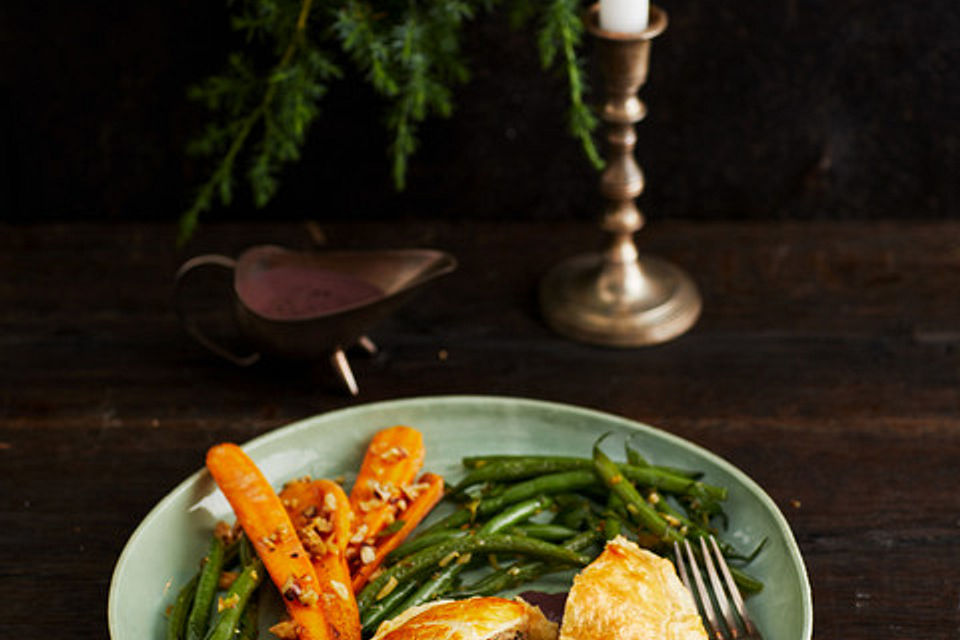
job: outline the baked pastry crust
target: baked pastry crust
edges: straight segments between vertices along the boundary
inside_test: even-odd
[[[557,625],[547,620],[539,609],[519,599],[513,600],[495,597],[480,597],[461,600],[442,600],[410,608],[391,620],[382,623],[372,640],[557,640]]]
[[[672,563],[619,536],[609,542],[601,555],[576,576],[565,606],[559,640],[705,640],[707,636],[692,596],[679,579]]]

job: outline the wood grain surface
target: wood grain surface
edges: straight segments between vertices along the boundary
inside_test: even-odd
[[[411,221],[362,224],[251,224],[206,226],[188,248],[176,250],[169,224],[0,226],[0,638],[106,638],[106,595],[114,562],[131,532],[156,501],[202,464],[206,446],[224,438],[240,442],[299,418],[362,402],[421,395],[459,393],[504,394],[580,404],[648,422],[705,446],[735,464],[764,486],[787,516],[805,556],[814,592],[816,639],[952,639],[960,632],[960,223],[655,223],[641,234],[641,248],[681,263],[695,276],[705,299],[704,315],[691,333],[669,344],[638,350],[605,349],[568,342],[546,328],[537,314],[536,287],[544,272],[562,258],[598,247],[601,235],[588,223],[435,223]],[[244,370],[219,360],[188,339],[171,305],[174,270],[186,257],[211,251],[234,255],[247,246],[267,241],[294,247],[436,247],[452,251],[461,262],[458,271],[435,283],[370,335],[382,347],[378,356],[351,355],[362,394],[356,400],[341,394],[326,366],[268,362]],[[209,329],[230,337],[228,274],[211,271],[189,281],[190,294]]]

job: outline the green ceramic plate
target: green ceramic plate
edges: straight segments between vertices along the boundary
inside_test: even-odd
[[[732,527],[724,536],[743,549],[750,549],[766,537],[769,542],[748,570],[765,582],[765,590],[748,600],[748,607],[767,640],[810,640],[812,632],[812,606],[809,584],[800,554],[786,520],[762,489],[734,466],[698,446],[657,429],[612,415],[576,407],[514,398],[471,396],[447,396],[418,398],[365,405],[316,416],[276,430],[251,441],[244,447],[275,486],[302,474],[333,477],[358,468],[367,441],[376,430],[396,424],[412,425],[424,433],[427,450],[425,469],[443,474],[450,481],[461,476],[460,457],[483,453],[522,453],[588,455],[596,438],[609,431],[632,436],[649,458],[659,464],[702,470],[707,481],[729,487],[728,513]],[[212,527],[218,519],[233,519],[228,505],[206,472],[198,472],[181,483],[150,512],[129,540],[116,565],[109,594],[108,615],[112,640],[162,639],[165,620],[164,611],[180,586],[193,574],[207,544]],[[555,577],[534,585],[548,591],[566,588],[565,577]]]

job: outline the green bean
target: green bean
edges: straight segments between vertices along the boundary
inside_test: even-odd
[[[546,455],[512,454],[500,454],[498,455],[466,456],[462,458],[462,464],[469,469],[476,469],[485,467],[491,464],[503,462],[532,462],[551,461],[559,465],[567,464],[572,465],[576,465],[581,464],[583,460],[589,459],[581,456],[567,456],[544,454]],[[575,466],[569,468],[580,468]]]
[[[480,492],[481,499],[483,499],[495,497],[503,493],[508,487],[510,483],[500,483],[488,482]]]
[[[582,529],[586,525],[590,512],[590,505],[585,499],[578,504],[559,512],[555,521],[563,526],[578,530]]]
[[[556,501],[560,509],[554,518],[553,522],[579,531],[585,528],[592,528],[599,527],[600,523],[595,514],[597,500],[606,500],[609,494],[605,487],[598,481],[596,485],[587,489],[581,494],[561,494],[556,497]]]
[[[626,438],[624,446],[628,464],[640,467],[647,467],[651,466],[644,456],[634,447],[631,441],[632,440],[632,436]]]
[[[756,593],[762,591],[764,585],[763,582],[751,576],[735,566],[728,567],[735,582],[741,590],[747,593]]]
[[[455,493],[480,482],[493,481],[504,482],[551,474],[592,469],[592,460],[588,458],[527,456],[514,458],[495,459],[471,472],[452,489]],[[722,500],[726,498],[727,492],[725,488],[711,485],[693,479],[690,472],[682,471],[666,467],[636,465],[619,463],[618,465],[626,476],[635,482],[673,493],[694,495],[715,500]]]
[[[246,606],[240,619],[236,640],[257,640],[259,633],[259,606],[257,601],[251,597]]]
[[[358,604],[361,609],[370,606],[388,583],[397,585],[411,578],[426,573],[449,555],[484,552],[493,553],[513,553],[553,560],[579,566],[587,564],[591,558],[580,553],[549,543],[531,538],[501,534],[478,535],[450,540],[417,552],[398,562],[386,570],[364,588],[358,596]]]
[[[577,534],[562,544],[561,546],[572,551],[582,551],[599,540],[599,533],[595,530],[588,530]]]
[[[166,631],[166,640],[182,640],[185,626],[195,594],[198,581],[198,575],[194,575],[181,589],[178,594],[170,614]]]
[[[472,521],[475,516],[483,517],[496,513],[513,504],[535,497],[577,490],[597,484],[596,474],[588,470],[577,470],[567,472],[545,475],[512,485],[497,497],[485,499],[476,504],[475,509],[465,508],[454,512],[425,530],[430,532],[442,529],[459,527]]]
[[[649,500],[657,511],[663,514],[668,522],[672,519],[680,525],[680,530],[682,534],[693,534],[699,537],[705,537],[713,533],[691,520],[675,508],[661,495],[654,491],[650,493]],[[718,540],[718,544],[725,553],[732,550],[730,546],[722,541]]]
[[[668,525],[652,506],[648,504],[629,480],[625,478],[619,467],[607,456],[603,453],[599,446],[602,437],[594,446],[594,468],[597,476],[601,478],[606,486],[620,497],[623,501],[629,514],[663,541],[673,542],[682,540],[682,536]]]
[[[501,494],[510,484],[491,482],[487,482],[482,484],[477,483],[470,486],[466,486],[461,490],[455,491],[456,487],[451,486],[446,495],[447,498],[461,504],[484,499],[495,497]]]
[[[509,532],[513,534],[526,536],[553,542],[565,540],[577,534],[577,530],[560,524],[548,523],[528,523],[510,527]]]
[[[240,562],[242,566],[246,566],[256,558],[257,554],[249,540],[245,534],[241,534],[238,541]]]
[[[489,481],[502,482],[521,479],[541,475],[588,468],[583,462],[588,460],[574,457],[542,456],[525,456],[523,457],[485,458],[479,459],[483,463],[473,467],[472,471],[454,486],[451,492],[456,494],[469,486]],[[471,467],[469,461],[473,458],[464,458],[465,466]]]
[[[634,466],[655,468],[675,475],[686,477],[692,479],[696,479],[702,476],[702,472],[696,471],[692,471],[669,466],[657,465],[652,465],[632,443],[634,436],[628,436],[624,444],[627,461],[627,464]]]
[[[456,530],[460,527],[467,525],[473,520],[476,512],[476,507],[472,508],[465,507],[451,513],[447,516],[427,527],[418,538],[435,533],[451,530]]]
[[[594,530],[582,532],[572,537],[560,546],[573,551],[581,551],[587,548],[592,544],[599,540],[599,533]]]
[[[453,560],[451,563],[442,568],[423,583],[412,595],[407,598],[399,608],[401,612],[413,607],[438,598],[448,592],[459,574],[466,565]]]
[[[221,539],[215,536],[211,540],[199,577],[191,611],[186,624],[186,640],[202,640],[206,633],[209,622],[211,606],[218,584],[224,561],[224,546]]]
[[[246,566],[228,590],[223,600],[227,605],[222,610],[215,624],[205,640],[232,640],[238,632],[237,626],[251,596],[255,592],[261,581],[264,573],[263,563],[258,559]]]
[[[587,487],[580,491],[573,493],[559,493],[552,496],[556,504],[557,508],[558,514],[563,513],[564,511],[579,507],[583,505],[587,499],[584,494],[587,491],[593,489],[603,489],[604,496],[608,493],[599,482]]]
[[[583,470],[545,475],[512,485],[497,497],[481,501],[477,507],[477,514],[482,517],[498,512],[510,505],[529,499],[545,495],[550,495],[578,490],[593,485],[596,481],[595,477],[591,478],[591,472]]]
[[[603,531],[605,539],[611,540],[622,534],[623,522],[620,518],[612,514],[608,514],[604,520],[604,529]]]
[[[623,520],[621,516],[621,512],[624,508],[622,499],[615,493],[611,492],[609,495],[606,508],[604,512],[604,527],[603,532],[606,540],[610,540],[621,534],[624,526]]]
[[[388,562],[392,562],[409,555],[415,552],[441,542],[465,536],[472,533],[471,531],[462,529],[441,529],[434,531],[425,532],[410,540],[407,540],[387,555]]]
[[[656,488],[665,492],[704,498],[711,500],[725,500],[727,496],[727,488],[707,484],[666,470],[654,467],[643,467],[631,465],[620,464],[617,465],[625,477],[639,484]]]
[[[417,581],[411,580],[396,587],[390,594],[361,610],[361,624],[364,635],[372,634],[383,620],[388,618],[409,595],[416,591],[419,585]]]
[[[532,562],[518,562],[489,574],[455,594],[458,597],[491,596],[534,580],[548,573],[570,569],[568,565],[560,565],[534,561]]]
[[[495,533],[507,527],[524,521],[550,507],[554,503],[549,496],[540,496],[511,505],[495,515],[478,530],[477,535],[483,535]]]
[[[509,566],[498,570],[485,576],[475,583],[457,593],[458,596],[471,596],[492,595],[536,579],[547,573],[568,569],[568,565],[539,561],[521,560]],[[570,538],[561,546],[574,551],[582,551],[598,540],[599,536],[596,531],[585,531]]]

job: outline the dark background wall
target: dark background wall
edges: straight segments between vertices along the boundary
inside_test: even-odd
[[[888,0],[730,0],[722,2],[662,0],[672,19],[668,31],[655,41],[650,79],[642,94],[651,112],[640,128],[639,157],[649,180],[641,205],[652,217],[721,218],[809,218],[960,217],[960,1],[907,2]],[[219,68],[235,42],[223,4],[181,0],[157,3],[4,3],[0,10],[0,220],[147,219],[175,220],[208,167],[185,157],[182,147],[204,122],[205,114],[184,99],[186,87]],[[468,27],[467,43],[474,79],[457,93],[458,109],[450,121],[431,120],[423,129],[423,144],[412,164],[408,191],[398,196],[391,187],[380,103],[361,82],[351,78],[333,85],[302,161],[284,173],[280,195],[265,210],[254,211],[242,196],[231,209],[211,212],[206,220],[252,217],[331,219],[413,216],[551,219],[596,215],[596,177],[564,129],[565,87],[557,78],[540,71],[530,33],[511,31],[498,16],[485,16]]]

